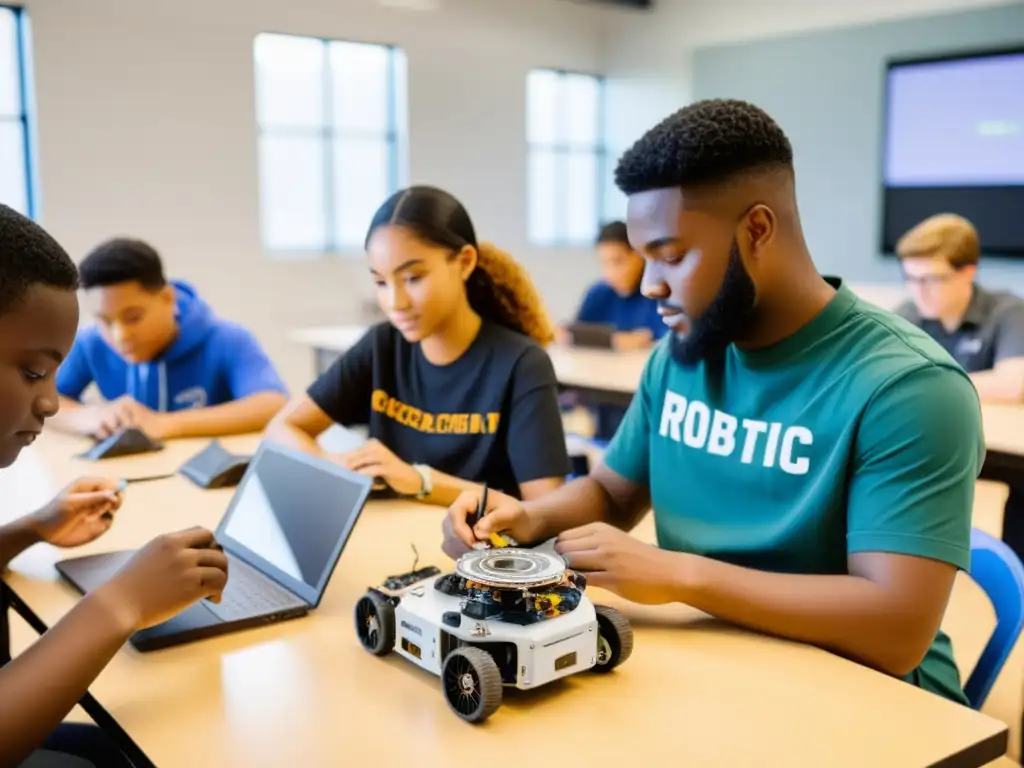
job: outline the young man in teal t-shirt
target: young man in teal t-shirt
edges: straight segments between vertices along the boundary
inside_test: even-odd
[[[841,281],[818,275],[803,239],[796,203],[792,151],[788,138],[768,115],[744,101],[718,100],[692,103],[648,132],[619,160],[616,183],[628,197],[629,239],[647,260],[643,291],[659,301],[666,324],[688,318],[687,334],[670,334],[652,354],[635,397],[601,467],[543,498],[526,504],[490,494],[487,515],[470,530],[466,515],[476,510],[476,491],[461,496],[445,522],[449,554],[503,529],[524,543],[554,537],[569,566],[587,573],[590,583],[642,603],[682,602],[739,625],[825,648],[958,702],[966,703],[948,639],[939,628],[957,571],[968,568],[974,484],[984,457],[979,401],[968,376],[938,344],[907,322],[858,300]],[[625,533],[653,506],[659,546],[646,545]]]

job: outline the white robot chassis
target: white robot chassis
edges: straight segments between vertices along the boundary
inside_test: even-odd
[[[433,566],[386,579],[383,585],[368,590],[355,606],[356,632],[365,650],[382,657],[393,651],[440,678],[447,703],[458,716],[471,723],[482,723],[500,707],[505,686],[528,690],[581,671],[607,672],[629,659],[633,646],[632,629],[623,615],[611,607],[594,605],[584,593],[585,577],[567,569],[561,557],[552,551],[514,547],[472,550],[458,559],[454,573],[443,574]]]

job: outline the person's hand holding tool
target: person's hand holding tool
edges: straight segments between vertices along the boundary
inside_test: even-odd
[[[538,527],[517,499],[496,491],[489,491],[485,501],[483,489],[464,491],[450,507],[443,523],[443,552],[456,559],[480,542],[494,542],[492,534],[505,539],[509,544],[529,542],[535,540]],[[499,542],[497,546],[507,545]]]
[[[108,530],[122,501],[117,480],[97,477],[84,477],[73,481],[53,500],[30,516],[33,529],[40,539],[59,547],[73,547],[91,542]]]

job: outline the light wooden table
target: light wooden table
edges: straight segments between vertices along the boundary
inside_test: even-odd
[[[448,710],[436,679],[396,657],[377,659],[361,649],[353,630],[352,610],[365,587],[412,567],[414,542],[424,564],[451,565],[439,550],[442,509],[405,502],[371,502],[362,515],[318,610],[302,619],[147,654],[125,647],[96,681],[91,692],[159,768],[366,765],[448,766],[466,761],[518,768],[542,752],[589,765],[782,766],[848,767],[981,766],[1005,753],[1007,728],[998,721],[818,649],[754,634],[721,623],[683,606],[648,608],[631,605],[593,589],[593,598],[619,606],[633,622],[637,643],[631,660],[608,676],[579,675],[530,693],[510,691],[502,708],[483,727],[466,725]],[[4,520],[46,501],[63,484],[82,473],[133,476],[172,470],[203,445],[197,442],[171,443],[163,453],[93,464],[68,459],[81,446],[75,440],[48,434],[0,477]],[[178,477],[129,487],[117,521],[107,536],[73,554],[137,547],[158,533],[198,524],[215,528],[232,491],[203,491]],[[76,602],[77,594],[59,580],[53,565],[67,553],[41,544],[14,560],[7,583],[50,625]],[[253,451],[254,438],[224,440],[230,450]],[[636,535],[652,541],[653,529],[649,518]],[[16,651],[30,639],[23,630],[14,640]]]
[[[983,421],[986,444],[989,455],[988,460],[995,458],[992,454],[999,454],[1005,461],[1016,456],[1018,461],[1010,463],[1016,464],[1019,472],[1024,473],[1024,407],[1013,405],[984,405],[982,409]]]

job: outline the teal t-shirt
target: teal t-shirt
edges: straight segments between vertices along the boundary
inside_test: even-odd
[[[605,456],[606,465],[626,479],[650,488],[659,547],[693,553],[751,568],[801,574],[846,574],[849,553],[880,551],[927,557],[969,569],[971,517],[975,483],[985,454],[978,395],[967,375],[935,341],[904,320],[862,301],[837,279],[828,280],[838,291],[828,305],[796,334],[769,348],[746,352],[731,345],[720,359],[685,368],[673,360],[667,338],[652,353],[634,399]],[[922,664],[906,680],[936,693],[966,704],[948,638],[940,631]]]

